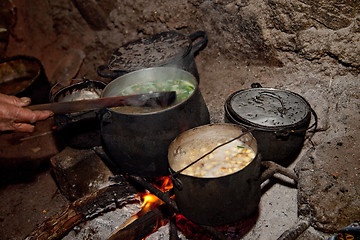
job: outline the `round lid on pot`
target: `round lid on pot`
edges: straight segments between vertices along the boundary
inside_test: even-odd
[[[155,66],[160,66],[178,57],[181,57],[187,54],[191,47],[192,43],[189,37],[175,31],[169,31],[156,34],[146,38],[142,38],[134,41],[129,42],[114,51],[109,61],[108,68],[112,71],[132,71]]]
[[[306,101],[306,100],[299,95],[289,91],[270,88],[253,88],[238,91],[230,95],[226,102],[226,111],[235,119],[240,122],[249,124],[253,126],[272,128],[290,126],[298,124],[305,120],[310,112],[310,106]]]

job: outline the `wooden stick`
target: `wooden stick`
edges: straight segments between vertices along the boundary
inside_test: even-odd
[[[35,240],[60,239],[74,227],[81,222],[91,219],[101,213],[107,212],[116,208],[121,207],[125,204],[133,201],[137,191],[128,184],[115,184],[104,188],[94,193],[79,199],[73,202],[60,212],[45,221],[30,233],[24,240]]]
[[[124,228],[120,228],[111,234],[106,240],[117,240],[121,239],[132,240],[139,240],[143,239],[147,236],[154,232],[164,219],[168,219],[171,214],[168,208],[165,204],[163,204],[155,208],[148,212],[143,215],[125,227]]]
[[[280,165],[274,162],[270,161],[262,161],[261,163],[266,169],[262,174],[260,179],[261,183],[270,178],[276,173],[279,173],[283,175],[288,177],[293,180],[297,183],[298,181],[298,177],[295,172]]]
[[[172,200],[168,194],[161,191],[153,185],[144,180],[142,177],[132,175],[128,175],[129,179],[134,181],[139,184],[143,187],[145,188],[155,195],[167,204],[176,212],[178,212],[178,208],[176,203],[173,199]],[[202,225],[198,225],[201,227],[217,239],[221,240],[225,240],[228,239],[227,237],[213,227],[209,226]]]

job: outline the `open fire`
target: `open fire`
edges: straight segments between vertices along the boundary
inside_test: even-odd
[[[116,225],[112,225],[111,230],[106,232],[104,236],[109,236],[106,240],[123,239],[137,239],[152,238],[167,229],[160,226],[170,227],[169,236],[169,240],[188,239],[239,239],[252,229],[258,218],[258,213],[248,219],[222,226],[211,227],[202,225],[198,225],[186,218],[178,208],[174,198],[172,179],[168,176],[159,178],[145,178],[133,175],[118,175],[112,180],[113,184],[85,197],[79,199],[73,202],[63,211],[45,221],[34,230],[26,239],[60,239],[73,229],[76,236],[81,230],[85,235],[89,226],[85,227],[83,232],[77,225],[82,222],[85,224],[91,220],[96,220],[100,214],[109,213],[113,210],[121,210],[125,208],[131,209],[134,202],[141,203],[141,209],[140,205],[133,209],[140,209],[136,214],[129,212],[126,213],[126,218],[114,217],[113,223],[124,223],[114,231]],[[261,163],[264,168],[260,181],[263,182],[271,177],[276,173],[284,175],[296,181],[297,177],[291,171],[274,163],[265,161]],[[103,224],[104,220],[95,221],[95,229],[104,225],[97,225],[99,221]],[[134,201],[135,194],[137,200]]]
[[[181,214],[173,211],[172,211],[163,219],[157,220],[154,228],[150,234],[144,238],[144,239],[153,233],[157,231],[160,227],[165,225],[170,222],[188,239],[201,240],[222,239],[222,237],[214,236],[209,232],[209,229],[204,229],[205,226],[201,226],[191,221]],[[139,192],[136,198],[139,198],[142,203],[141,206],[141,210],[131,217],[114,232],[108,239],[116,239],[116,232],[124,228],[138,219],[162,205],[164,205],[164,201],[158,198],[155,194],[146,191],[144,192]],[[238,239],[251,229],[258,216],[257,215],[249,219],[232,224],[222,226],[218,226],[210,230],[219,232],[219,236],[226,237],[230,239]],[[165,193],[172,190],[173,186],[171,178],[167,176],[163,177],[155,178],[151,180],[151,184],[162,192]],[[170,199],[174,199],[175,195],[171,195]],[[179,239],[178,237],[173,239]]]

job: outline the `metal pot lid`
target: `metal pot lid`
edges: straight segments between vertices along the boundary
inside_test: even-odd
[[[160,66],[170,61],[187,54],[192,44],[191,40],[186,36],[175,31],[167,31],[169,32],[164,32],[145,38],[143,38],[127,43],[114,51],[109,61],[108,69],[112,71],[132,71],[155,66]]]
[[[231,115],[238,120],[257,126],[270,127],[282,127],[296,124],[304,120],[310,112],[310,106],[306,101],[306,100],[299,95],[289,91],[269,88],[255,88],[237,91],[228,98],[226,106]]]

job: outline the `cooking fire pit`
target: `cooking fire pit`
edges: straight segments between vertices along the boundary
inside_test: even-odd
[[[159,219],[163,219],[166,223],[170,220],[172,227],[169,228],[174,231],[175,226],[182,234],[189,234],[186,229],[189,224],[198,231],[191,234],[206,236],[207,239],[229,239],[233,228],[238,229],[236,233],[243,235],[253,227],[257,219],[257,214],[243,220],[228,225],[216,226],[197,225],[183,217],[176,203],[172,197],[173,193],[173,189],[163,192],[156,185],[156,181],[160,179],[151,178],[147,178],[131,175],[116,175],[112,180],[113,184],[91,194],[77,200],[72,203],[57,215],[48,219],[31,233],[26,239],[50,239],[48,238],[60,239],[64,237],[68,232],[81,222],[86,222],[112,210],[122,208],[136,200],[132,197],[135,191],[142,191],[146,190],[161,199],[164,203],[160,202],[150,211],[142,215],[140,214],[136,220],[132,219],[127,226],[122,226],[110,236],[106,239],[125,239],[123,236],[133,236],[127,239],[142,239],[153,232],[153,229]],[[273,162],[262,162],[262,174],[260,180],[262,182],[272,177],[276,172],[297,181],[296,175],[291,171]],[[108,157],[101,147],[93,148],[101,158],[106,161]],[[173,224],[175,219],[178,224]],[[239,235],[237,237],[231,239],[238,239]]]

